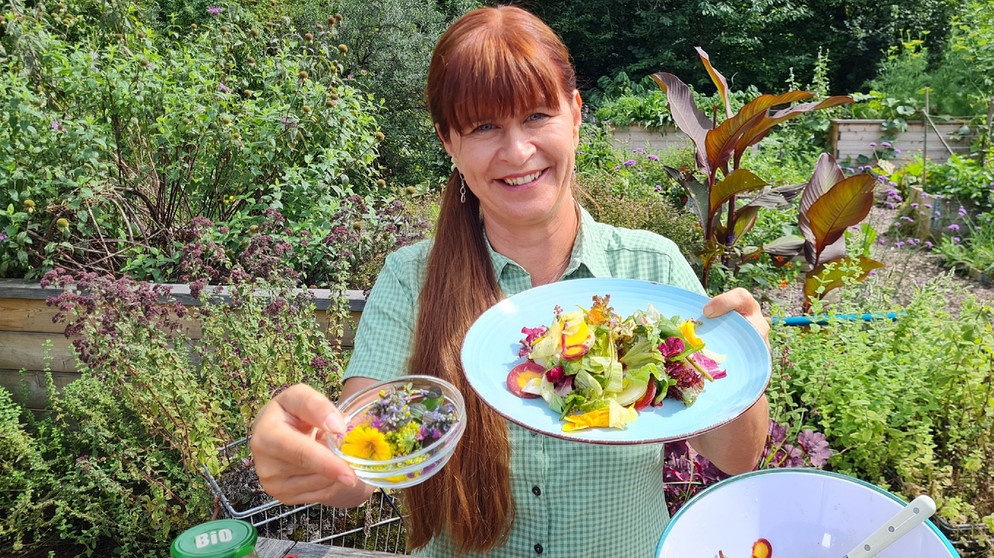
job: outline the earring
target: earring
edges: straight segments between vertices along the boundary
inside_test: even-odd
[[[460,173],[460,190],[459,188],[460,196],[460,202],[465,204],[466,198],[466,184],[463,173]]]

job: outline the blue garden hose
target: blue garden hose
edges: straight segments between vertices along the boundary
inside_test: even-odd
[[[845,320],[849,321],[856,320],[870,321],[887,319],[888,320],[895,321],[903,312],[899,313],[895,312],[889,312],[885,313],[842,314],[829,315],[776,317],[772,317],[772,323],[790,326],[806,326],[815,324],[822,325],[826,325],[832,320]]]

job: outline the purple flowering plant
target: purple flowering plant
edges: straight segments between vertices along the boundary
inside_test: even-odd
[[[672,180],[666,169],[666,162],[662,161],[658,155],[642,147],[638,147],[630,150],[629,158],[619,162],[610,169],[612,175],[627,191],[639,188],[649,188],[657,195],[661,196],[668,201],[675,207],[684,207],[688,200],[687,195],[681,186]]]
[[[664,450],[663,483],[669,512],[671,516],[696,494],[708,486],[729,477],[707,459],[699,454],[684,440],[667,443]],[[757,469],[796,467],[808,467],[821,468],[825,466],[833,453],[824,434],[808,429],[799,432],[793,441],[788,441],[788,428],[771,419],[765,448]]]
[[[195,282],[189,296],[173,293],[172,287],[93,273],[71,274],[59,268],[45,275],[41,286],[63,288],[63,292],[47,302],[58,309],[54,321],[66,324],[65,335],[71,341],[82,377],[94,379],[89,388],[99,391],[138,420],[136,440],[128,438],[135,433],[119,433],[122,445],[134,444],[134,455],[144,454],[157,444],[175,451],[181,464],[188,472],[199,475],[204,465],[215,475],[222,468],[217,448],[246,436],[261,406],[289,384],[306,383],[334,397],[340,387],[342,361],[337,343],[328,337],[316,320],[313,292],[294,288],[292,278],[281,283],[260,281],[240,272],[232,275],[241,279],[224,289]]]

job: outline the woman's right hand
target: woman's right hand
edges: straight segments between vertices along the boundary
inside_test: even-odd
[[[350,466],[332,452],[326,444],[326,437],[344,434],[345,426],[341,413],[328,398],[308,385],[299,384],[290,387],[276,396],[261,409],[254,424],[250,444],[257,474],[262,485],[268,494],[285,504],[301,504],[320,503],[341,508],[357,506],[367,500],[376,488],[358,480]],[[343,398],[374,381],[352,377],[346,383],[347,390],[343,390]]]

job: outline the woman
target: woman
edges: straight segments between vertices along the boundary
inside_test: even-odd
[[[703,293],[701,285],[673,243],[652,233],[619,229],[594,222],[573,198],[572,179],[581,121],[581,102],[567,51],[551,29],[528,12],[512,7],[475,9],[453,24],[439,40],[429,68],[427,98],[437,132],[456,168],[447,185],[434,239],[391,253],[366,303],[342,392],[343,398],[378,380],[406,373],[432,373],[457,385],[467,400],[467,429],[454,457],[440,472],[422,484],[405,490],[409,546],[431,556],[497,555],[610,556],[649,556],[668,520],[661,483],[661,445],[605,446],[575,443],[534,434],[502,419],[478,399],[462,374],[459,355],[466,329],[482,312],[506,296],[553,281],[585,277],[624,277],[659,281]],[[344,432],[343,420],[330,400],[306,386],[294,386],[274,398],[259,414],[251,444],[261,482],[268,492],[285,503],[321,502],[341,508],[365,502],[374,489],[357,480],[348,466],[322,445],[323,435]],[[735,474],[752,469],[760,457],[769,422],[765,397],[737,420],[689,442],[724,471]],[[741,289],[715,297],[704,310],[708,317],[738,310],[766,337],[769,328],[753,297]]]

